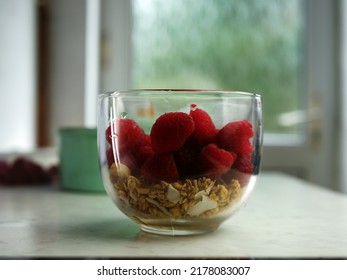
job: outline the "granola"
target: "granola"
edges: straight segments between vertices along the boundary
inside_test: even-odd
[[[219,182],[205,177],[194,179],[187,179],[181,180],[171,183],[164,181],[154,184],[150,184],[143,178],[133,176],[127,166],[120,164],[112,164],[110,168],[110,179],[117,195],[121,201],[135,210],[153,217],[189,218],[190,217],[209,217],[215,215],[221,211],[232,206],[239,201],[242,195],[243,191],[239,181],[232,178],[228,184]]]

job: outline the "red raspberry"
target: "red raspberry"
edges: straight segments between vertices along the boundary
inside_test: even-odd
[[[247,186],[252,176],[253,171],[254,169],[251,158],[251,154],[247,154],[249,155],[238,156],[232,167],[232,168],[229,173],[229,180],[230,178],[235,179],[237,179],[241,185],[243,187]]]
[[[112,139],[112,135],[116,141],[119,150],[127,149],[131,150],[142,145],[146,140],[146,135],[142,128],[132,119],[119,119],[108,127],[105,133],[106,134],[106,138],[109,144],[113,147]]]
[[[140,175],[141,173],[141,167],[146,160],[151,156],[154,154],[153,148],[152,147],[149,141],[145,140],[147,141],[141,146],[137,147],[132,150],[121,150],[120,153],[120,161],[130,169],[132,175]],[[146,134],[146,138],[147,140],[147,136]]]
[[[131,171],[131,175],[136,175],[140,174],[141,165],[145,162],[145,160],[151,156],[154,153],[152,148],[150,142],[146,140],[146,141],[143,145],[130,148],[127,149],[123,147],[122,149],[118,148],[116,152],[117,161],[127,166]],[[113,146],[110,146],[106,153],[107,162],[109,167],[115,162]],[[145,138],[147,139],[148,134]]]
[[[147,145],[151,146],[152,145],[150,135],[145,134],[147,135],[146,136],[145,145]]]
[[[39,184],[46,183],[49,181],[49,177],[45,170],[44,171],[43,167],[29,159],[18,157],[13,163],[10,170],[11,182],[11,183],[16,184]]]
[[[211,118],[207,112],[199,108],[196,108],[196,104],[192,104],[191,106],[190,115],[193,119],[195,124],[195,128],[192,134],[189,139],[191,141],[201,147],[202,147],[212,142],[218,131],[215,126]]]
[[[144,178],[150,181],[155,182],[164,181],[169,182],[173,182],[178,180],[179,176],[173,155],[170,153],[155,153],[147,159],[143,165],[141,169],[141,173]]]
[[[244,154],[251,152],[253,148],[249,140],[253,135],[252,124],[246,120],[242,120],[240,121],[230,122],[221,129],[216,136],[215,141],[218,146],[230,152],[235,152],[238,156]]]
[[[198,163],[200,167],[199,169],[203,174],[203,176],[209,177],[215,179],[219,177],[225,173],[230,169],[234,162],[237,157],[235,153],[226,151],[226,150],[218,148],[217,144],[211,143],[213,144],[209,144],[203,148],[200,154]]]
[[[236,149],[235,147],[235,152],[240,156],[249,154],[253,151],[253,147],[249,140],[247,139],[242,140],[244,141],[240,141],[239,145]]]
[[[253,173],[253,166],[251,158],[251,154],[246,154],[244,155],[238,156],[233,166],[233,168],[237,169],[239,171],[244,173],[251,174]]]
[[[111,147],[107,150],[106,155],[106,157],[109,168],[115,161],[112,147]]]
[[[194,122],[192,117],[185,113],[181,112],[170,112],[162,115],[158,118],[152,127],[150,135],[152,146],[154,151],[162,153],[175,151],[181,148],[194,129]]]
[[[148,158],[154,154],[153,147],[152,149],[151,145],[144,145],[146,146],[141,146],[135,154],[136,157],[139,165],[141,166]]]
[[[130,170],[132,175],[139,175],[142,163],[149,157],[149,151],[147,151],[148,146],[143,146],[136,150],[129,150],[125,149],[121,150],[118,150],[117,158],[117,162],[127,166]],[[114,162],[115,164],[114,153],[112,147],[110,147],[107,151],[106,155],[107,161],[109,168]],[[144,150],[143,152],[141,151]]]
[[[245,154],[237,157],[230,171],[224,175],[223,174],[223,179],[229,183],[231,179],[235,179],[238,180],[242,188],[248,185],[248,183],[252,177],[253,171],[254,171],[254,167],[252,161],[252,155],[250,152],[249,154]]]
[[[130,169],[131,173],[131,175],[135,176],[139,176],[141,172],[141,165],[140,165],[136,155],[136,152],[129,150],[123,150],[119,151],[119,157],[120,163],[126,166]]]
[[[0,163],[0,184],[6,184],[10,183],[10,168],[9,164],[5,161],[1,160]]]
[[[195,148],[194,146],[185,144],[183,147],[181,147],[178,151],[174,152],[174,157],[181,180],[188,176],[192,176],[192,175],[196,174],[196,168],[197,158],[199,154],[200,151]]]

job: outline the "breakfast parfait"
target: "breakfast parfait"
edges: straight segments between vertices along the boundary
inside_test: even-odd
[[[216,127],[209,113],[195,104],[191,104],[187,112],[168,112],[161,115],[155,120],[148,135],[144,130],[135,120],[127,117],[115,120],[106,128],[105,135],[108,144],[107,153],[107,160],[110,179],[118,204],[123,211],[128,213],[130,209],[133,218],[143,224],[146,219],[200,219],[210,217],[215,217],[224,211],[239,204],[254,170],[252,157],[254,149],[252,144],[253,132],[252,124],[248,120],[244,119],[229,122],[221,127]]]

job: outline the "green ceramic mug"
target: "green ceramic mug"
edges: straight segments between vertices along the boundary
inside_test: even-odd
[[[105,192],[100,173],[98,162],[97,137],[97,132],[95,128],[73,127],[61,128],[59,132],[60,147],[59,151],[60,155],[60,184],[63,189],[81,191]]]

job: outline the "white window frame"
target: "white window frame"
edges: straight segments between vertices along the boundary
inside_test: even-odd
[[[304,72],[306,83],[304,89],[306,96],[308,119],[305,141],[301,144],[291,145],[268,145],[265,136],[264,146],[263,169],[291,171],[296,175],[310,181],[329,188],[347,192],[342,181],[341,175],[342,169],[339,158],[340,152],[338,132],[339,128],[340,110],[338,101],[341,95],[338,83],[338,64],[339,46],[338,31],[340,26],[338,13],[339,9],[339,1],[319,0],[305,0],[305,31],[306,35],[305,50],[305,67]]]
[[[338,107],[340,110],[340,116],[341,122],[339,126],[340,133],[339,138],[340,158],[338,159],[339,173],[339,180],[340,190],[347,194],[347,135],[347,75],[347,17],[346,19],[347,11],[347,0],[343,0],[338,3],[340,3],[340,13],[339,15],[341,26],[339,30],[340,40],[340,48],[339,52],[340,56],[340,62],[338,66],[340,75],[338,77],[340,80],[340,106]]]

